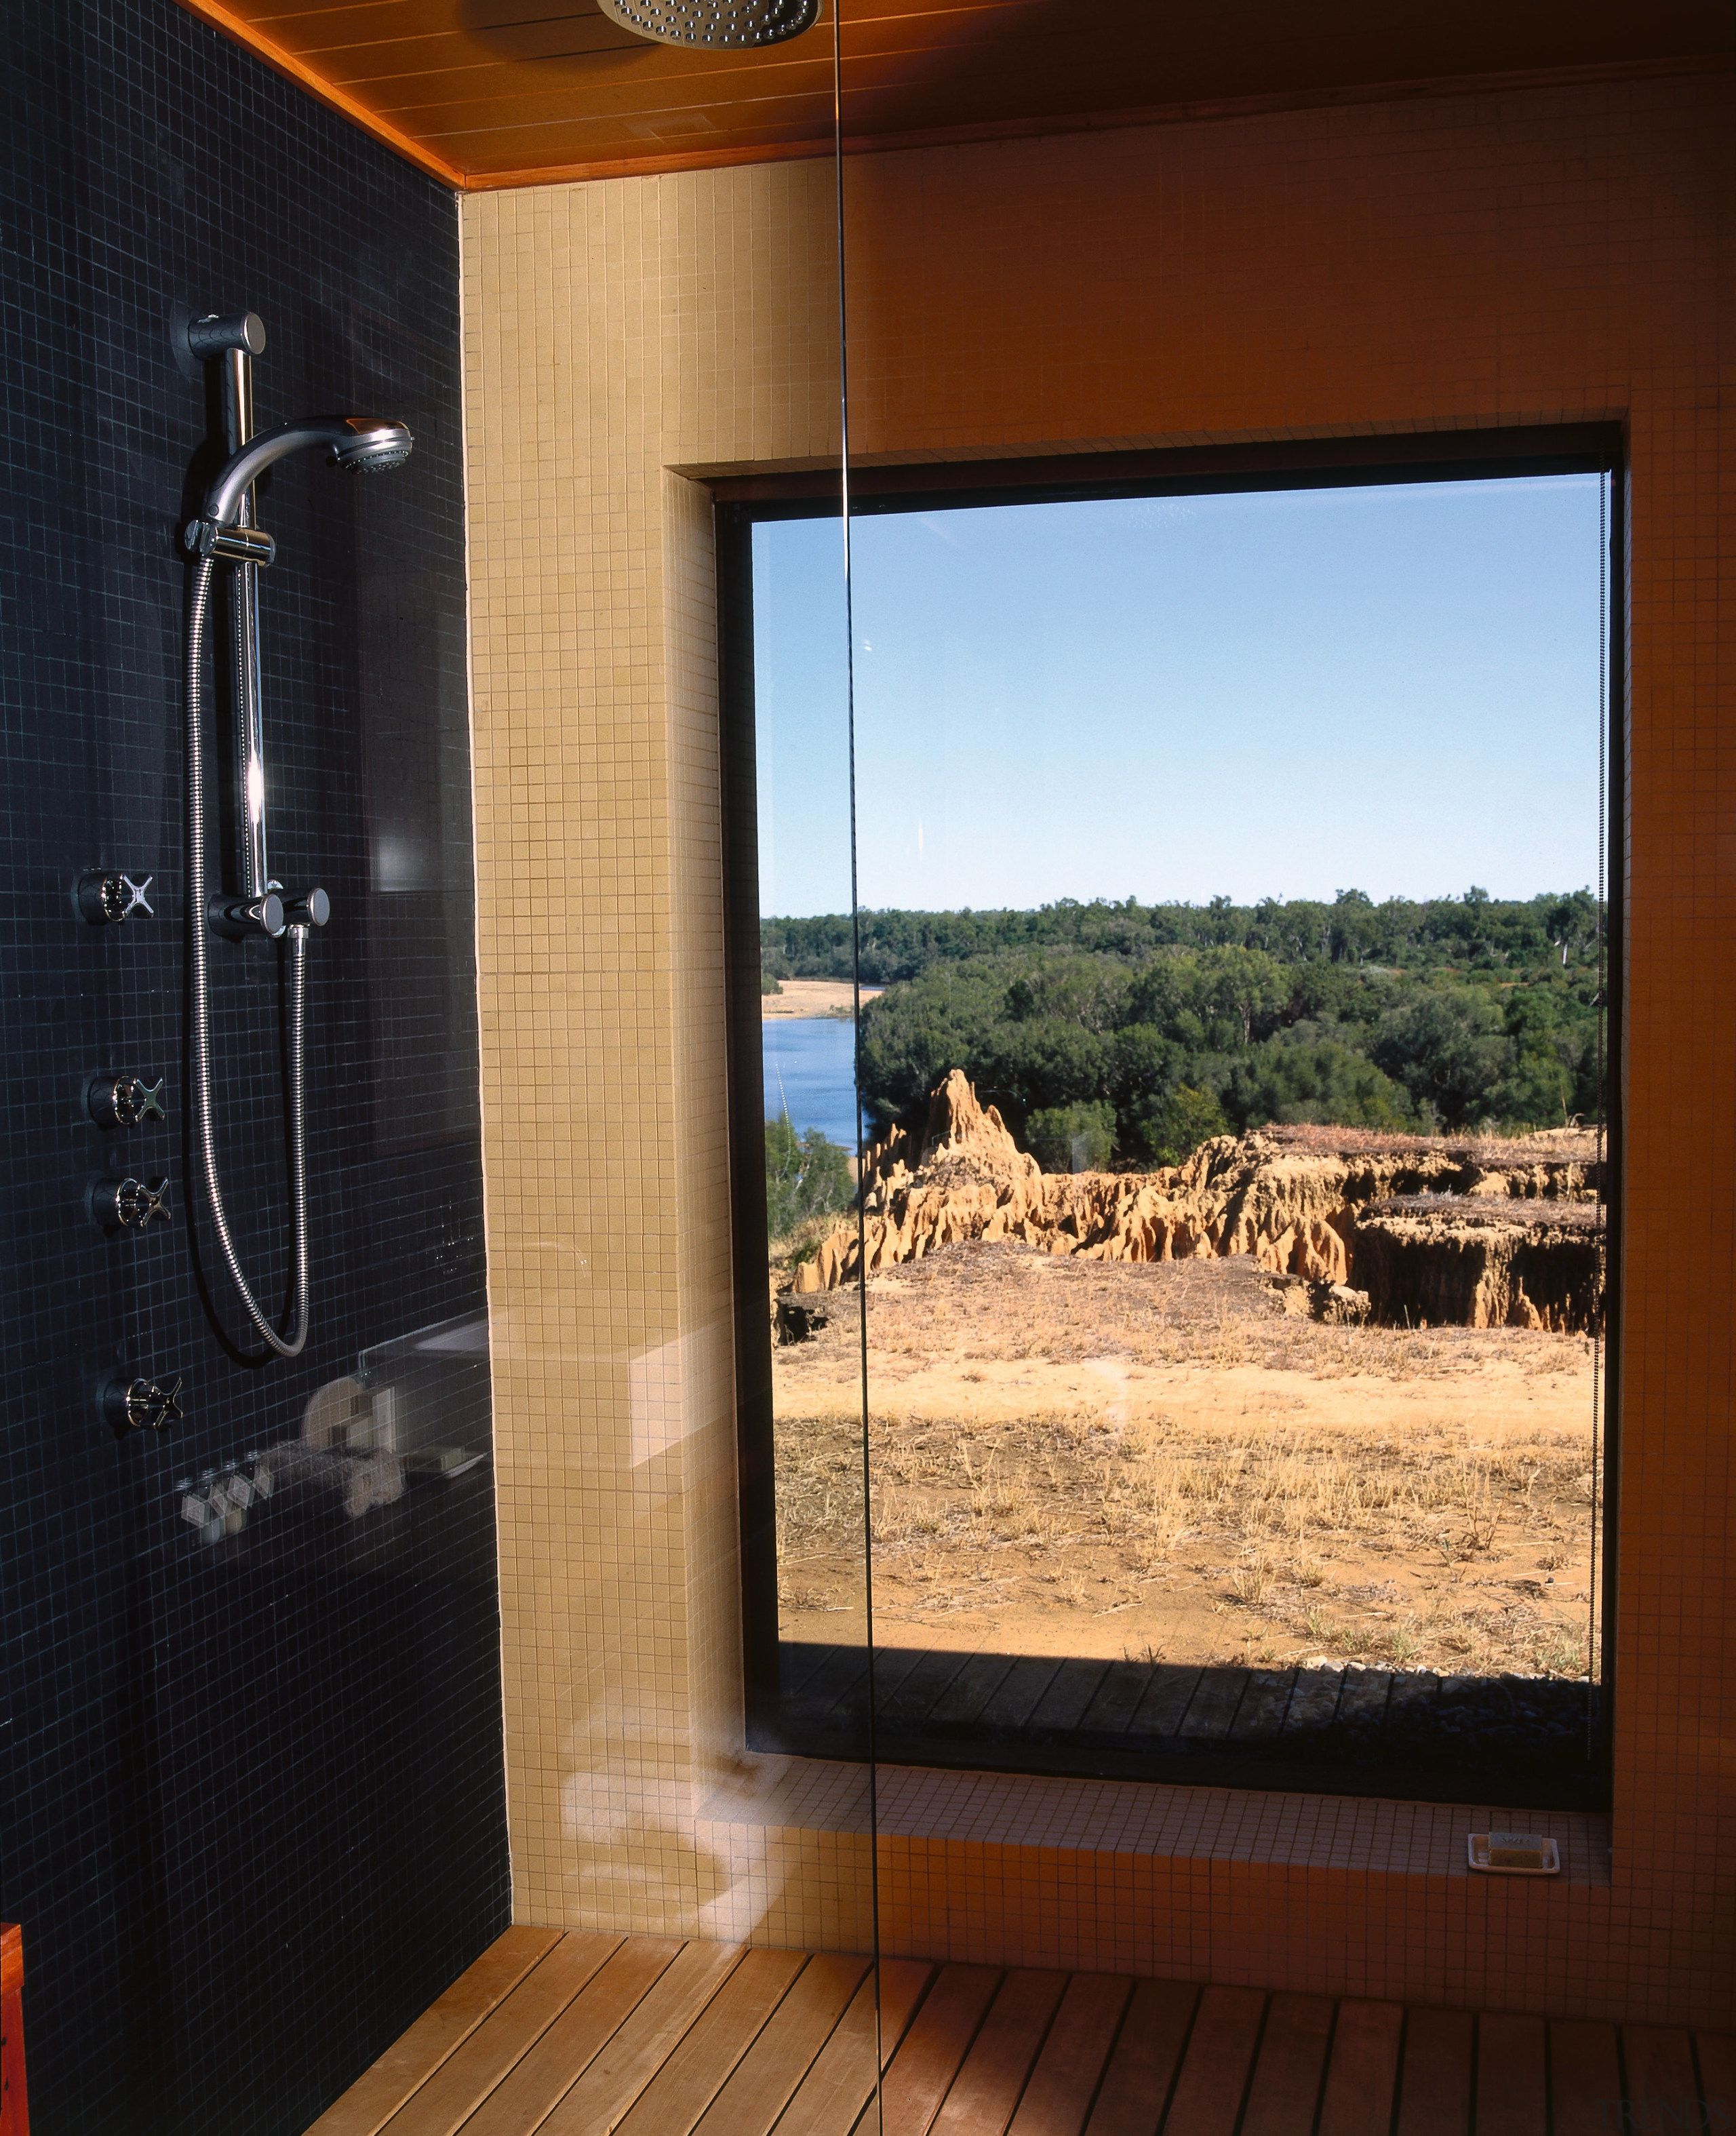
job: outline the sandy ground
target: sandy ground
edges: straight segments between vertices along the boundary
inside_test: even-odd
[[[849,983],[827,980],[785,979],[780,993],[761,996],[763,1019],[851,1017],[854,1008],[854,996]],[[861,997],[865,1001],[878,995],[883,988],[864,987]]]
[[[876,1638],[891,1644],[1263,1666],[1326,1658],[1466,1673],[1512,1669],[1577,1677],[1585,1669],[1593,1532],[1593,1352],[1584,1338],[1516,1331],[1332,1329],[1292,1318],[1247,1260],[1133,1267],[1056,1260],[1020,1246],[949,1246],[869,1285],[870,1396]],[[846,1290],[817,1301],[830,1318],[810,1339],[775,1351],[782,1624],[788,1638],[849,1640],[863,1636],[861,1405],[855,1294]]]

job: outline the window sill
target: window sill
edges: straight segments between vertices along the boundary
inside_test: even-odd
[[[1520,1810],[1480,1806],[881,1765],[877,1817],[882,1840],[1266,1866],[1457,1881],[1607,1887],[1610,1882],[1611,1818],[1602,1812]],[[866,1834],[869,1826],[866,1774],[858,1765],[775,1755],[744,1762],[739,1779],[715,1791],[699,1808],[701,1825]],[[1466,1857],[1466,1834],[1492,1825],[1552,1836],[1561,1851],[1561,1875],[1547,1879],[1501,1878],[1471,1871]]]

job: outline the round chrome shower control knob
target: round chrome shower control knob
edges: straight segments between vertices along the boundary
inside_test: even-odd
[[[141,1428],[162,1432],[184,1416],[180,1403],[185,1378],[178,1375],[162,1382],[143,1376],[125,1378],[117,1375],[104,1381],[99,1395],[99,1405],[104,1419],[120,1437]]]
[[[250,311],[239,315],[210,314],[189,321],[185,330],[187,344],[192,354],[203,360],[233,349],[255,357],[263,354],[266,346],[266,330],[259,314]]]
[[[86,1088],[86,1107],[92,1119],[104,1129],[129,1128],[167,1118],[162,1096],[166,1080],[160,1074],[152,1081],[147,1075],[104,1070],[92,1077]]]
[[[283,900],[275,891],[269,891],[256,899],[233,898],[220,894],[208,901],[207,921],[213,931],[231,939],[242,939],[259,934],[275,939],[284,934],[288,925]]]
[[[154,878],[148,876],[139,883],[122,871],[89,871],[80,877],[75,891],[75,903],[81,917],[92,925],[119,924],[141,912],[149,917],[154,912],[145,895]]]
[[[315,887],[303,894],[284,893],[284,906],[287,925],[322,927],[328,923],[331,910],[330,899],[322,888]]]
[[[93,1182],[89,1194],[89,1206],[93,1219],[106,1231],[144,1230],[155,1217],[168,1221],[172,1214],[167,1200],[171,1182],[167,1177],[149,1181],[128,1177],[119,1180],[103,1177]]]

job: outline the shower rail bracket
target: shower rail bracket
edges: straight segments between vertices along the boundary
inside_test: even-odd
[[[210,898],[206,909],[210,930],[228,939],[242,940],[258,936],[275,939],[283,937],[289,924],[283,898],[274,889],[256,898],[236,898],[221,893]]]
[[[250,524],[224,525],[204,517],[188,522],[182,532],[183,543],[189,553],[266,568],[275,561],[275,541],[268,532]]]
[[[282,896],[286,923],[289,926],[324,927],[331,916],[331,900],[323,888],[314,886],[303,894],[283,891]]]

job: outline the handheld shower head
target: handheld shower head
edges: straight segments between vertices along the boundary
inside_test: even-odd
[[[260,434],[235,454],[214,482],[206,500],[202,522],[216,531],[237,525],[241,501],[250,485],[274,463],[303,448],[323,445],[330,449],[331,464],[357,472],[381,471],[401,465],[413,449],[414,440],[407,425],[391,420],[340,415],[296,418]]]
[[[397,422],[365,422],[364,419],[348,418],[353,435],[347,440],[332,444],[331,462],[353,473],[386,471],[401,466],[410,455],[415,444],[408,427]]]

